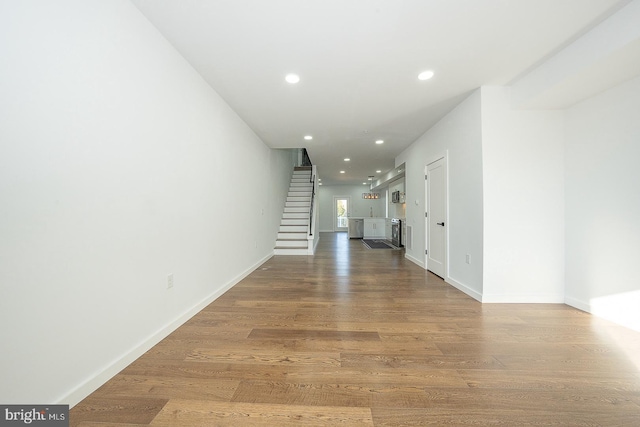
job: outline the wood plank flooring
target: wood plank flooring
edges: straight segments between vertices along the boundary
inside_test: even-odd
[[[71,410],[70,425],[87,427],[178,426],[367,426],[480,425],[640,426],[640,335],[567,306],[547,304],[481,304],[405,259],[403,251],[365,249],[360,240],[348,240],[345,233],[323,233],[315,257],[274,257]]]

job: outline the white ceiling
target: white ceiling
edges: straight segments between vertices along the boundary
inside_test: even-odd
[[[131,0],[142,12],[244,120],[267,145],[276,148],[306,147],[325,184],[360,184],[377,170],[386,171],[394,167],[394,158],[475,89],[483,85],[508,85],[626,4],[629,0]],[[301,80],[296,86],[285,83],[284,76],[288,73],[299,73]],[[428,69],[435,71],[435,77],[427,81],[417,80],[418,72]],[[303,135],[313,135],[313,141],[304,141]],[[374,145],[375,139],[384,139],[384,145]]]

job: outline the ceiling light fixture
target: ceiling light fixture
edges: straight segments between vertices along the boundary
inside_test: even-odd
[[[380,193],[373,193],[372,190],[373,182],[371,182],[370,189],[371,190],[367,193],[362,193],[362,198],[365,199],[379,199],[380,197]],[[374,177],[375,176],[369,176],[367,180],[372,181]]]
[[[434,72],[430,70],[427,70],[422,72],[418,75],[418,79],[422,81],[431,79],[434,75]]]
[[[299,82],[300,81],[300,77],[296,74],[289,74],[285,76],[285,80],[289,83],[291,84],[295,84]]]
[[[346,162],[348,162],[352,159],[348,158],[344,158],[345,163]]]
[[[343,170],[341,170],[340,173],[343,174],[346,172]]]
[[[310,135],[307,135],[303,137],[305,138],[303,139],[307,140],[311,140],[314,138]]]
[[[376,170],[376,173],[381,173],[381,170]]]
[[[379,145],[384,143],[384,141],[382,140],[376,140],[375,143]]]

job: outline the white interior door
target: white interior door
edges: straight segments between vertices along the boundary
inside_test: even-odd
[[[348,220],[350,204],[350,196],[334,196],[333,211],[334,209],[334,231],[348,231]]]
[[[427,244],[426,261],[427,269],[440,277],[444,278],[446,269],[446,232],[447,228],[446,219],[446,162],[443,157],[427,166],[426,181],[426,193],[427,207],[426,224],[427,236],[426,240]]]

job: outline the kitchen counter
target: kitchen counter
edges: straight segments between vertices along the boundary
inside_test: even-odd
[[[364,217],[364,239],[385,239],[385,224],[387,219],[383,217]]]
[[[385,217],[349,217],[349,219],[381,219],[383,220],[388,218]]]
[[[349,238],[381,239],[386,239],[386,223],[391,219],[383,217],[349,217],[348,222],[348,234]]]

